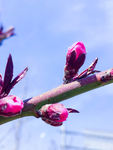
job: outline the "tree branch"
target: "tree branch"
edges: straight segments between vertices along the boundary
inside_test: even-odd
[[[42,108],[40,107],[46,104],[50,104],[59,102],[67,99],[72,97],[83,93],[100,87],[111,83],[113,82],[113,68],[106,71],[97,73],[97,74],[92,75],[88,77],[77,80],[71,83],[60,85],[60,86],[45,93],[41,95],[31,98],[28,99],[24,101],[24,106],[23,110],[21,114],[13,117],[0,117],[0,124],[2,124],[10,121],[13,120],[24,117],[25,116],[35,116],[35,112],[36,110]]]

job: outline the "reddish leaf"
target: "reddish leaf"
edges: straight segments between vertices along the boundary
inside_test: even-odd
[[[5,92],[7,88],[10,84],[13,76],[13,63],[11,53],[8,58],[8,59],[5,71],[4,80],[3,86],[2,93],[6,93]]]
[[[7,92],[7,96],[8,95],[11,89],[23,78],[24,78],[25,75],[28,70],[28,67],[27,67],[16,77],[15,78],[10,84],[7,88],[5,92],[6,94]]]
[[[79,113],[79,111],[75,109],[69,108],[67,108],[68,112],[71,113]]]
[[[0,76],[0,95],[2,90],[3,86],[3,83],[1,73]]]

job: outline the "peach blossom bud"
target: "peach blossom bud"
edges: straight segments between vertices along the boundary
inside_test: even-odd
[[[19,97],[12,95],[7,96],[5,97],[0,99],[0,116],[2,116],[9,117],[14,116],[20,113],[21,112],[24,105],[23,106],[23,102]]]
[[[64,121],[66,121],[67,118],[69,113],[79,113],[77,110],[69,108],[65,108],[63,104],[57,103],[53,104],[47,104],[43,106],[42,107],[40,110],[40,116],[42,119],[44,121],[49,124],[54,126],[58,126],[62,125]]]
[[[76,42],[78,43],[74,43],[70,48],[69,46],[68,51],[66,57],[66,64],[64,70],[64,75],[65,73],[64,78],[64,83],[71,81],[74,76],[76,76],[79,70],[79,69],[83,64],[85,60],[86,54],[86,49],[83,43],[81,42]]]

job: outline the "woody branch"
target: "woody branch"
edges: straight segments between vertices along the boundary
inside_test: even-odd
[[[21,118],[27,116],[35,116],[35,114],[34,112],[39,109],[40,109],[40,107],[46,104],[49,104],[59,102],[67,99],[72,97],[89,91],[103,86],[108,84],[113,83],[113,69],[109,69],[109,70],[92,75],[85,78],[79,79],[71,83],[61,85],[56,88],[49,91],[41,95],[33,97],[34,98],[29,98],[29,99],[24,101],[24,107],[21,114],[13,117],[4,117],[0,116],[0,124],[2,124],[18,118]]]

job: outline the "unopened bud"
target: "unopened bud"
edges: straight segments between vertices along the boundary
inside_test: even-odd
[[[65,108],[63,104],[57,103],[53,104],[47,104],[43,106],[42,107],[40,110],[42,120],[49,124],[54,126],[58,126],[62,125],[64,121],[66,121],[67,118],[69,113],[74,113],[72,112],[77,113],[79,113],[77,110],[69,108]]]
[[[2,116],[9,117],[14,116],[18,114],[22,111],[23,106],[23,102],[19,97],[12,95],[8,95],[10,96],[7,96],[3,98],[0,99],[0,116]]]
[[[83,64],[85,60],[86,53],[86,49],[83,43],[81,42],[76,42],[78,43],[74,43],[70,48],[69,46],[68,51],[66,57],[66,64],[64,70],[64,83],[69,82],[73,79],[72,78],[76,76],[79,70],[79,69]]]

